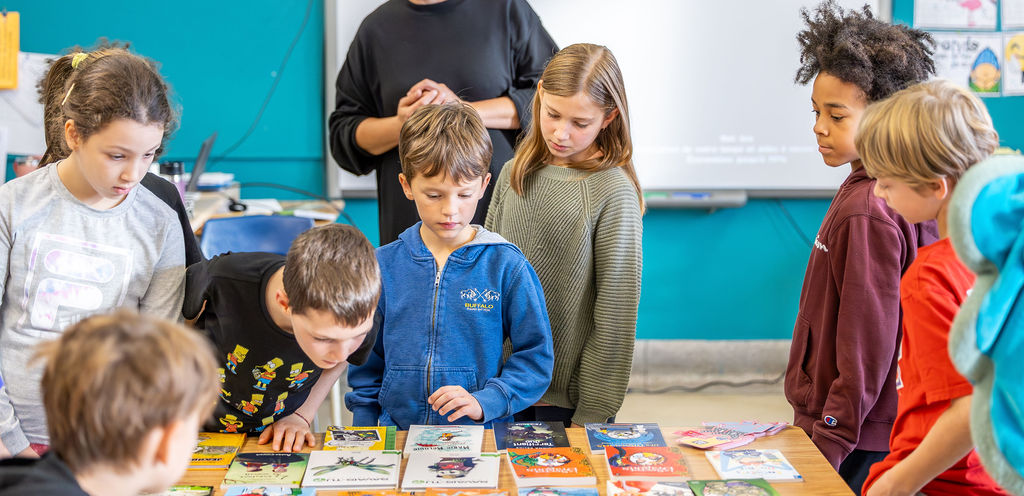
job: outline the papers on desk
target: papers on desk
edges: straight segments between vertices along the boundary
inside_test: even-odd
[[[246,205],[246,214],[252,215],[265,214],[272,214],[280,212],[284,209],[278,200],[273,198],[266,199],[245,199],[240,202]]]

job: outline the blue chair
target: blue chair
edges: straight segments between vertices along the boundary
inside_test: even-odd
[[[270,215],[254,215],[250,216],[215,218],[209,220],[204,224],[200,241],[200,248],[207,259],[226,252],[266,252],[286,254],[293,240],[301,233],[313,227],[314,223],[313,219],[303,217]]]

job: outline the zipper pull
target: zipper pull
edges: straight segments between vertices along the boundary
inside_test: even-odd
[[[438,288],[441,276],[441,271],[440,269],[436,271],[435,284],[435,289]]]

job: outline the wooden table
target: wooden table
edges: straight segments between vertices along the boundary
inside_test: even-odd
[[[777,435],[758,439],[743,448],[779,449],[804,478],[804,482],[784,482],[771,484],[781,495],[848,496],[853,494],[845,483],[820,453],[801,429],[790,426]],[[692,479],[715,479],[719,478],[701,450],[682,446]],[[227,470],[189,470],[179,484],[214,486],[216,496],[225,493],[218,488]],[[605,496],[608,469],[601,455],[591,455],[590,459],[594,467],[598,480],[597,488],[601,496]],[[501,464],[499,487],[509,490],[510,496],[516,496],[515,484],[506,462]],[[585,431],[581,428],[571,428],[567,430],[571,445],[589,450]],[[258,436],[249,436],[242,448],[243,452],[272,451],[268,445],[261,446],[257,444]],[[487,430],[484,435],[483,452],[495,451],[493,431]],[[403,447],[407,431],[398,432],[396,448]],[[661,427],[667,439],[672,439],[671,433],[681,428]],[[319,434],[316,448],[305,448],[303,452],[322,448],[323,434]],[[335,495],[341,492],[322,490],[317,495]],[[403,474],[407,459],[403,459]]]

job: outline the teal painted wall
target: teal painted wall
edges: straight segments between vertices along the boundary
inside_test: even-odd
[[[247,131],[269,89],[282,59],[303,20],[306,3],[257,0],[246,2],[204,2],[188,0],[165,4],[120,0],[90,2],[15,0],[5,7],[22,12],[22,50],[54,53],[75,44],[90,45],[101,36],[130,42],[137,51],[158,60],[183,110],[181,127],[171,143],[166,158],[192,161],[202,140],[213,130],[220,132],[214,155],[219,155]],[[746,207],[713,212],[682,210],[650,210],[644,218],[644,272],[638,336],[651,339],[746,339],[790,337],[809,247],[829,200],[752,200]],[[323,194],[323,0],[314,0],[310,18],[258,127],[245,143],[226,158],[211,165],[213,170],[232,172],[242,182],[270,181]],[[1020,149],[1024,144],[1015,116],[1022,115],[1022,98],[986,99],[1005,144]],[[349,200],[348,213],[373,242],[377,242],[377,217],[375,200]],[[894,0],[894,18],[907,23],[913,14],[911,0]],[[294,194],[261,188],[246,189],[243,196],[296,198]],[[808,120],[808,141],[812,139]]]

